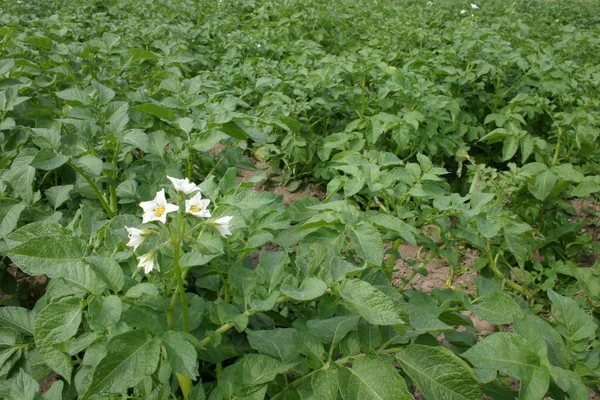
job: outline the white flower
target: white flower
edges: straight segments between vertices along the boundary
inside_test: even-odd
[[[464,10],[464,9],[460,11],[460,14],[463,15],[467,13],[467,10]]]
[[[471,3],[471,8],[475,10],[479,9],[479,8],[477,4]]]
[[[137,258],[139,260],[138,267],[139,268],[143,268],[146,275],[147,274],[151,272],[151,271],[155,269],[159,272],[160,268],[158,264],[155,260],[154,257],[154,253],[149,253],[147,254]]]
[[[199,217],[203,217],[207,218],[211,217],[210,211],[207,208],[210,202],[210,199],[202,199],[201,193],[197,193],[196,195],[189,200],[185,200],[186,212],[194,216]]]
[[[166,177],[172,182],[174,187],[176,191],[181,192],[185,194],[189,194],[200,190],[194,183],[190,182],[187,178],[183,179],[179,179],[168,176]]]
[[[433,2],[432,1],[428,1],[427,4],[427,6],[433,6]]]
[[[126,246],[132,247],[134,252],[144,241],[146,236],[150,234],[150,231],[146,230],[136,229],[138,228],[132,228],[125,226],[125,228],[128,232],[129,241]]]
[[[231,221],[233,217],[231,216],[227,216],[216,219],[214,222],[215,226],[215,228],[224,237],[228,237],[226,236],[231,235],[230,228],[230,221]]]
[[[173,212],[178,210],[180,208],[177,206],[172,204],[168,204],[166,201],[164,189],[160,190],[162,191],[157,192],[155,199],[151,201],[141,202],[140,205],[144,211],[143,218],[143,224],[152,221],[159,221],[166,224],[166,218],[168,213]]]

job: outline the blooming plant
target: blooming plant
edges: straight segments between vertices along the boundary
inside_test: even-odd
[[[60,400],[411,399],[416,392],[428,399],[587,399],[597,395],[600,376],[599,306],[600,302],[600,245],[597,238],[598,197],[600,193],[600,116],[599,85],[600,2],[535,0],[435,1],[312,0],[290,1],[247,0],[219,1],[140,0],[62,2],[31,0],[3,2],[0,23],[0,398],[10,400]]]

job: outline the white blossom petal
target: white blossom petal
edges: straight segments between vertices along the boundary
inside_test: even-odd
[[[227,216],[216,219],[214,222],[216,224],[214,225],[216,230],[224,237],[231,235],[230,228],[230,221],[231,221],[233,217],[231,216]]]
[[[158,221],[166,224],[166,218],[168,213],[176,211],[179,209],[177,205],[169,204],[166,201],[164,189],[160,189],[162,190],[156,193],[155,199],[151,201],[141,202],[140,205],[144,212],[143,217],[143,224],[151,221]]]
[[[166,177],[172,182],[174,187],[176,191],[181,192],[185,194],[189,194],[200,190],[197,186],[197,185],[191,182],[190,182],[188,178],[183,179],[179,179],[168,176]]]
[[[143,235],[144,231],[144,230],[139,229],[135,228],[131,228],[126,226],[125,227],[128,232],[129,241],[127,244],[128,247],[132,247],[135,252],[139,246],[143,243],[145,239]]]
[[[145,274],[149,273],[155,269],[159,272],[160,268],[158,264],[155,260],[154,255],[153,253],[149,253],[144,255],[137,258],[139,260],[138,267],[144,269]]]
[[[196,195],[189,200],[185,201],[186,208],[186,212],[194,216],[207,218],[211,217],[211,213],[207,208],[210,203],[210,199],[202,199],[201,193],[197,193]]]

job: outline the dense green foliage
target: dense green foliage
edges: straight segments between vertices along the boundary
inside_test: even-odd
[[[411,399],[416,389],[428,399],[561,399],[587,399],[600,381],[600,277],[598,219],[593,210],[600,187],[600,3],[592,1],[489,0],[477,1],[280,0],[192,1],[188,0],[4,1],[0,17],[0,251],[4,262],[0,269],[0,397],[14,400],[53,399]],[[448,263],[447,284],[427,294],[408,287],[434,257]],[[190,179],[210,203],[197,216],[189,215],[190,192],[177,191],[166,176]],[[428,256],[406,261],[414,268],[409,277],[392,285],[399,245],[410,244]],[[14,279],[16,272],[50,278],[43,296],[31,307],[23,301],[27,285]],[[308,184],[323,187],[324,199],[306,195],[287,206],[268,188],[279,185],[293,191]],[[164,187],[169,202],[180,207],[163,221],[141,223],[141,201],[160,217],[165,208],[151,199]],[[453,285],[454,278],[465,271],[465,252],[476,253],[474,288],[468,293]],[[39,384],[54,371],[57,379],[47,393],[39,395]],[[495,332],[483,334],[475,329],[473,318],[493,324]],[[239,182],[240,169],[256,172],[249,181]]]

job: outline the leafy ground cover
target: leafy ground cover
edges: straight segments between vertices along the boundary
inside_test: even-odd
[[[0,33],[0,290],[0,397],[11,399],[413,399],[587,399],[599,394],[600,346],[598,339],[600,296],[599,228],[600,158],[597,139],[600,132],[600,4],[594,1],[482,1],[384,2],[363,0],[241,1],[22,1],[3,3]]]

